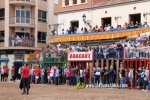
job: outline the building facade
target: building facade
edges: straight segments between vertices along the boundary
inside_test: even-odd
[[[54,9],[57,4],[53,1],[55,0],[0,0],[0,66],[8,65],[9,69],[10,68],[14,65],[18,67],[22,66],[23,65],[24,57],[25,54],[30,54],[28,53],[33,52],[37,49],[41,50],[43,48],[47,46],[48,42],[47,40],[49,35],[53,29],[53,25],[50,29],[49,25],[54,23],[54,19],[57,19],[57,15],[54,13],[56,13]]]
[[[58,35],[62,34],[62,30],[66,30],[65,31],[71,27],[73,30],[75,26],[76,27],[79,27],[79,29],[86,27],[88,29],[91,27],[89,26],[95,27],[97,24],[99,27],[101,26],[105,27],[104,26],[109,24],[115,28],[118,26],[116,25],[121,25],[123,26],[125,22],[129,23],[130,24],[133,20],[133,23],[137,23],[136,22],[144,24],[142,23],[147,22],[150,26],[150,12],[149,7],[150,1],[148,0],[59,0],[58,5],[59,5],[58,10],[58,21],[59,25],[58,30]],[[83,14],[86,18],[85,22],[83,19]]]

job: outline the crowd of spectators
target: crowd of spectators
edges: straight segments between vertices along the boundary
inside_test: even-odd
[[[24,36],[20,35],[22,36],[16,35],[17,36],[11,35],[13,36],[9,37],[9,42],[10,46],[15,47],[34,47],[35,42],[35,38],[34,35],[29,36],[31,37],[27,36]]]
[[[70,44],[72,43],[66,43],[65,45],[61,45],[59,42],[57,45],[53,46],[48,46],[46,51],[49,53],[52,52],[56,52],[60,54],[60,52],[84,52],[93,51],[94,53],[94,60],[103,59],[122,59],[123,57],[123,53],[125,58],[150,58],[150,49],[149,42],[149,38],[146,34],[144,35],[138,35],[137,39],[133,40],[123,40],[106,45],[102,45],[100,42],[96,47],[96,45],[91,47],[87,46],[85,42],[81,42]],[[55,53],[51,54],[54,55],[54,54]],[[123,52],[124,50],[124,54]]]
[[[88,30],[86,27],[82,27],[80,30],[79,27],[75,27],[73,28],[69,27],[69,28],[65,30],[66,29],[62,29],[61,34],[58,34],[54,29],[53,35],[60,35],[75,34],[85,34],[89,33],[104,32],[113,32],[118,31],[131,29],[138,28],[146,28],[150,26],[146,23],[148,22],[145,22],[142,24],[137,21],[136,21],[135,25],[133,21],[132,20],[130,24],[126,22],[125,23],[124,25],[117,25],[117,27],[114,27],[110,25],[112,24],[107,24],[104,26],[100,26],[96,25],[95,27],[90,26],[90,27]]]

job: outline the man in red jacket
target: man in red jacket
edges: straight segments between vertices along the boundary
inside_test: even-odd
[[[28,64],[27,64],[23,67],[22,71],[22,75],[23,87],[24,89],[22,94],[25,94],[26,92],[26,88],[27,90],[27,94],[29,94],[29,81],[30,83],[29,78],[30,71],[28,67]]]

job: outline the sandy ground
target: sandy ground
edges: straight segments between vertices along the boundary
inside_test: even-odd
[[[127,89],[123,90],[117,89],[97,88],[87,88],[78,90],[74,87],[72,87],[64,85],[56,86],[50,85],[44,84],[46,85],[36,84],[32,84],[31,87],[29,95],[24,95],[20,94],[23,92],[19,89],[19,83],[4,83],[0,82],[0,100],[150,100],[150,91],[146,93],[141,91],[142,90],[133,90]]]

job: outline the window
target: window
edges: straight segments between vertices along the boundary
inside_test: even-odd
[[[42,32],[38,32],[38,42],[41,43],[46,43],[46,33]]]
[[[38,21],[42,22],[46,22],[47,18],[47,12],[45,11],[38,10]]]
[[[73,0],[73,4],[77,4],[77,0]]]
[[[16,23],[30,23],[30,11],[26,10],[16,10]]]
[[[81,0],[81,3],[85,3],[85,0]]]
[[[5,14],[5,9],[0,9],[0,20],[4,20]]]
[[[0,42],[4,42],[4,34],[5,36],[4,32],[5,31],[0,31]]]
[[[69,0],[65,0],[65,6],[68,6],[69,4]]]

